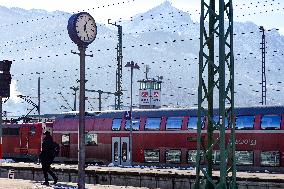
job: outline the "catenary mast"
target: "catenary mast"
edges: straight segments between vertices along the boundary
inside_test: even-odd
[[[201,0],[200,35],[199,70],[198,105],[198,127],[196,167],[196,180],[195,189],[206,188],[206,189],[217,188],[224,189],[229,188],[236,189],[236,172],[235,145],[235,133],[234,112],[234,67],[233,44],[233,11],[232,0],[208,0]],[[213,148],[218,148],[220,151],[220,164],[219,168],[220,176],[218,181],[214,180],[212,176],[213,166]],[[208,118],[208,125],[206,138],[202,138],[201,134],[201,130],[204,120],[204,116]],[[213,120],[213,110],[218,108],[218,120]],[[201,166],[201,162],[203,157],[205,158],[205,165]],[[230,133],[226,134],[226,126],[228,126]],[[218,133],[213,138],[213,131]],[[201,171],[205,179],[201,179]],[[229,21],[225,25],[225,19]],[[208,23],[208,27],[204,26]],[[205,149],[200,147],[205,146]],[[213,100],[216,100],[215,104]]]

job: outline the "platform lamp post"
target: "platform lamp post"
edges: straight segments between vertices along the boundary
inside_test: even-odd
[[[129,147],[129,152],[130,156],[129,157],[130,165],[132,165],[132,139],[133,141],[132,135],[133,129],[132,125],[133,127],[132,120],[132,93],[133,89],[132,91],[133,79],[133,71],[134,69],[138,69],[139,70],[140,68],[136,62],[135,64],[132,60],[131,62],[126,62],[128,63],[124,66],[130,68],[131,68],[131,85],[130,96],[131,94],[130,100],[131,98],[130,107],[130,133],[129,144],[130,142]]]
[[[74,91],[74,106],[73,111],[76,111],[76,104],[77,96],[77,92],[79,89],[79,87],[76,87],[74,86],[69,88]]]
[[[39,123],[41,120],[40,105],[41,100],[40,97],[40,73],[38,72],[35,73],[39,75],[38,78],[38,104],[37,107],[38,105],[37,111],[38,109],[38,119]]]
[[[69,36],[73,42],[77,45],[80,52],[78,53],[71,51],[74,54],[78,54],[80,57],[80,90],[79,113],[79,117],[78,140],[78,189],[85,189],[85,81],[86,83],[85,76],[85,57],[94,55],[86,55],[86,50],[88,46],[95,40],[97,32],[96,24],[94,19],[89,13],[85,12],[80,12],[73,15],[69,18],[67,28]]]

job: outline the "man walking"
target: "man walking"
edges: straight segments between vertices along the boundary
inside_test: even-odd
[[[56,184],[58,180],[58,179],[54,172],[51,171],[51,164],[52,164],[55,157],[54,156],[54,143],[51,135],[50,132],[46,131],[45,130],[44,136],[45,134],[45,138],[43,139],[42,146],[42,150],[39,156],[42,166],[42,170],[44,175],[45,181],[42,185],[49,185],[48,178],[48,173],[51,175],[54,181],[54,184]]]

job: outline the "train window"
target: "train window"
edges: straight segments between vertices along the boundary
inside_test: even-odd
[[[217,125],[219,122],[219,125],[222,119],[221,116],[213,116],[213,120]],[[225,117],[225,128],[228,128],[228,119],[229,118]]]
[[[197,129],[197,127],[198,117],[190,117],[188,123],[188,129]]]
[[[35,126],[31,126],[30,129],[29,134],[31,135],[29,136],[34,136],[36,132]]]
[[[220,164],[220,151],[218,150],[214,150],[212,156],[214,165],[215,164]]]
[[[236,160],[236,164],[239,165],[253,165],[253,151],[237,151],[235,152]]]
[[[122,149],[121,147],[122,153],[122,161],[125,162],[127,161],[127,155],[128,157],[127,152],[127,147],[128,149],[127,144],[128,143],[124,142],[122,144]]]
[[[254,121],[254,116],[239,116],[237,117],[236,118],[236,129],[248,130],[253,129]]]
[[[188,163],[196,163],[196,160],[197,150],[189,150],[187,155],[187,159]],[[204,162],[204,158],[203,153],[204,155],[203,151],[201,151],[202,157],[200,161],[203,162]]]
[[[166,163],[180,163],[181,161],[181,150],[167,150],[166,153]]]
[[[157,149],[153,150],[144,150],[144,158],[146,163],[148,163],[159,162],[160,160],[160,151]]]
[[[167,118],[166,129],[169,130],[177,130],[181,129],[183,118],[184,117],[169,117]]]
[[[112,128],[112,130],[120,130],[121,124],[122,119],[113,119]]]
[[[119,153],[118,149],[119,151],[118,146],[118,142],[115,142],[114,145],[114,155],[113,153],[114,157],[114,161],[117,162],[119,157]]]
[[[85,136],[85,144],[89,146],[97,145],[97,134],[91,133],[86,133]]]
[[[220,118],[219,116],[213,116],[213,121],[217,124],[219,122]]]
[[[135,130],[139,130],[140,126],[140,119],[138,118],[136,119],[132,119],[132,129]],[[130,120],[126,120],[125,130],[130,130]]]
[[[161,118],[147,118],[146,124],[145,127],[146,130],[159,130],[160,128],[160,126]]]
[[[280,155],[279,151],[268,151],[264,152],[261,152],[261,165],[264,166],[279,166],[280,164]]]
[[[264,129],[271,130],[276,129],[280,129],[280,126],[281,120],[280,116],[276,115],[264,115],[261,120],[261,128]]]
[[[70,145],[70,134],[63,134],[61,137],[61,144],[64,145]]]
[[[19,128],[3,128],[3,132],[2,130],[4,136],[5,135],[15,136],[19,135]]]
[[[189,117],[188,125],[188,129],[197,129],[198,117]],[[205,121],[204,117],[201,117],[201,121],[202,129],[204,126],[204,121]]]

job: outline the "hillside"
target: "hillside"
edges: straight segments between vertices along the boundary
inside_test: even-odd
[[[30,96],[33,101],[37,103],[37,77],[41,76],[41,113],[58,113],[71,110],[69,106],[73,107],[73,96],[70,87],[78,85],[76,81],[79,77],[79,57],[70,52],[78,49],[69,38],[66,27],[68,19],[71,14],[62,12],[48,12],[41,10],[27,10],[15,8],[10,9],[0,6],[1,36],[1,59],[14,60],[12,65],[13,83],[13,96],[4,105],[4,110],[16,115],[25,114],[31,106],[14,95],[19,94]],[[199,24],[192,21],[189,14],[181,11],[172,6],[168,1],[140,15],[134,15],[131,20],[117,21],[123,28],[123,64],[132,60],[140,65],[141,70],[134,73],[134,80],[144,79],[145,64],[150,65],[150,77],[163,76],[162,95],[162,105],[167,106],[189,107],[196,106],[197,100],[199,36]],[[248,22],[244,23],[235,23],[234,28],[235,36],[234,40],[235,64],[235,88],[236,92],[235,101],[236,106],[258,105],[261,98],[261,53],[260,49],[261,35],[255,23]],[[117,34],[116,27],[98,23],[98,34],[95,41],[87,50],[87,54],[94,54],[94,58],[88,57],[86,61],[86,80],[87,78],[86,88],[114,92],[115,88],[116,53]],[[284,38],[276,30],[267,32],[267,52],[266,56],[267,82],[267,105],[284,105],[284,100],[281,94],[284,89],[284,76],[282,67],[284,60],[283,52]],[[123,100],[125,106],[129,106],[130,86],[130,70],[123,69],[123,87],[124,91]],[[87,93],[88,99],[86,103],[88,110],[98,109],[98,94]],[[103,109],[112,109],[114,102],[114,96],[103,95]],[[138,85],[135,81],[134,86],[134,104],[138,104]],[[59,93],[63,95],[63,99]]]

